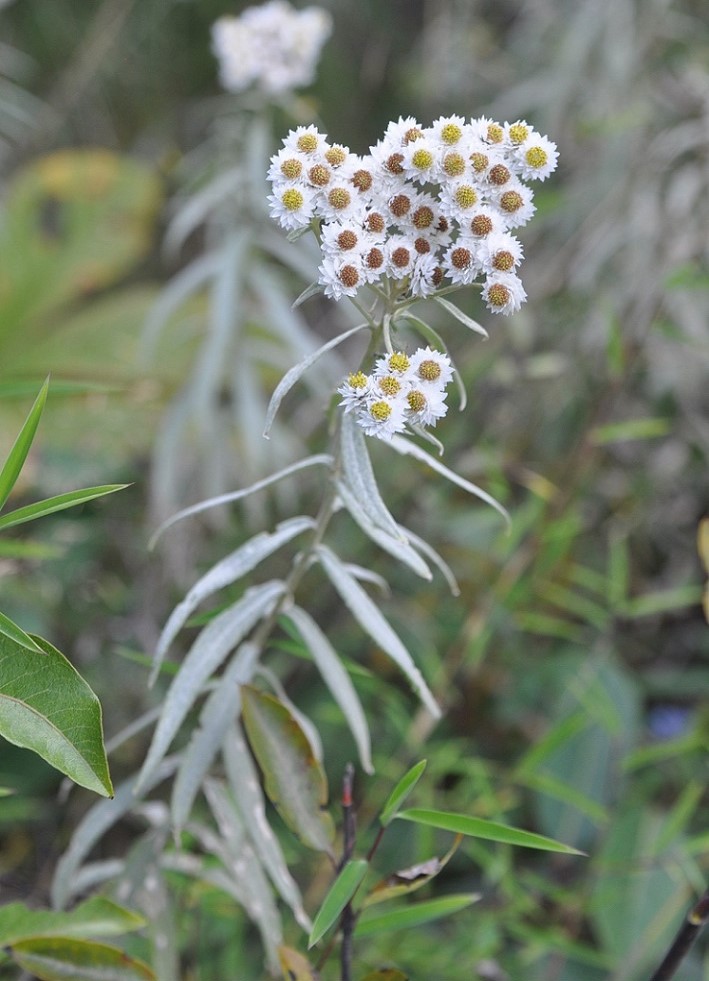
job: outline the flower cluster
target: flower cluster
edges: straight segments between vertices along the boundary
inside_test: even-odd
[[[299,11],[283,0],[271,0],[263,5],[245,9],[239,17],[223,16],[216,21],[212,28],[213,50],[220,63],[220,78],[225,89],[235,92],[255,85],[273,96],[313,82],[316,65],[322,45],[331,33],[332,21],[329,13],[317,7],[309,7]]]
[[[338,390],[346,412],[354,412],[357,423],[364,429],[367,435],[388,439],[405,429],[407,425],[434,426],[447,412],[445,389],[452,377],[453,372],[450,360],[446,355],[427,347],[419,348],[411,357],[398,350],[378,359],[371,376],[360,371],[349,376],[347,380]]]
[[[554,144],[523,121],[502,124],[483,117],[468,122],[452,114],[424,127],[411,117],[390,123],[382,139],[363,157],[343,145],[331,143],[313,126],[301,126],[288,134],[280,151],[272,157],[268,176],[274,192],[269,196],[270,214],[288,231],[313,225],[320,230],[323,258],[319,281],[329,297],[354,296],[365,284],[380,284],[384,277],[397,281],[412,296],[427,297],[441,287],[467,285],[482,277],[482,295],[490,311],[508,314],[518,310],[526,295],[517,273],[523,248],[511,231],[526,224],[535,211],[529,179],[545,180],[555,169],[558,155]]]

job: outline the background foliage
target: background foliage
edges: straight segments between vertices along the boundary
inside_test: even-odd
[[[469,389],[469,408],[445,419],[446,463],[503,500],[513,519],[507,535],[493,512],[376,446],[371,451],[386,502],[402,525],[425,532],[457,573],[462,596],[451,597],[440,580],[425,589],[379,554],[374,565],[393,585],[386,613],[417,657],[446,713],[435,727],[326,593],[311,597],[317,617],[349,661],[375,737],[375,777],[358,776],[356,794],[362,839],[392,786],[415,759],[429,759],[415,803],[513,823],[581,847],[588,859],[552,856],[466,838],[429,894],[482,893],[482,901],[442,922],[366,938],[362,967],[394,961],[413,978],[632,980],[647,976],[707,873],[708,630],[700,605],[704,575],[696,535],[705,512],[709,443],[707,371],[709,32],[700,0],[536,0],[530,4],[451,1],[330,3],[335,25],[316,84],[298,103],[304,120],[315,111],[332,138],[364,150],[398,114],[526,117],[560,145],[561,169],[537,197],[540,212],[525,237],[527,305],[514,318],[491,324],[473,300],[465,309],[491,329],[485,344],[439,320]],[[254,286],[228,292],[239,256],[231,230],[245,200],[229,181],[229,166],[269,152],[268,133],[251,129],[217,85],[208,29],[216,16],[245,7],[216,0],[107,0],[94,4],[17,0],[0,8],[0,181],[0,447],[3,458],[47,372],[53,381],[39,442],[20,490],[30,500],[88,482],[133,481],[134,487],[71,518],[58,514],[0,547],[4,610],[26,628],[55,640],[100,695],[109,737],[160,699],[146,690],[147,660],[171,607],[197,575],[253,532],[310,500],[306,484],[176,530],[152,556],[145,545],[157,518],[204,496],[248,483],[306,448],[322,450],[322,410],[338,366],[292,402],[293,443],[283,431],[264,449],[259,436],[268,395],[289,363],[351,321],[347,311],[314,300],[297,312],[273,342],[270,363],[258,346],[307,282],[308,255],[290,273],[273,261],[273,242],[259,241],[258,260],[275,305],[267,309]],[[3,899],[47,904],[51,874],[88,802],[86,794],[58,795],[58,777],[27,754],[3,744],[0,783],[19,792],[1,801]],[[259,939],[222,891],[192,884],[173,873],[173,902],[158,907],[177,939],[181,978],[261,977]],[[269,665],[323,735],[330,787],[335,789],[354,750],[335,706],[285,631],[270,653]],[[447,852],[450,835],[397,821],[377,853],[383,874]],[[237,398],[245,382],[202,367],[220,317],[243,325],[242,346],[257,367],[246,399]],[[115,826],[94,857],[130,856],[136,883],[160,824],[147,808]],[[329,884],[329,871],[284,841],[309,912],[315,912]],[[114,781],[139,769],[149,740],[138,732],[111,755]],[[356,527],[341,523],[342,549],[356,563],[372,559]],[[709,973],[707,947],[694,952],[679,977],[697,981]],[[126,949],[149,960],[150,938],[145,934]],[[278,139],[288,124],[276,107],[271,125]],[[259,204],[252,205],[244,227],[258,227]],[[137,884],[130,898],[149,913]]]

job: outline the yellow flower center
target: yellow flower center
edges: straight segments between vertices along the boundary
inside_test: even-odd
[[[388,396],[395,396],[401,391],[401,383],[393,376],[389,375],[379,379],[378,386],[382,393]]]
[[[294,180],[300,177],[303,169],[302,164],[300,161],[294,158],[290,158],[281,162],[281,172],[286,179]]]
[[[411,160],[413,167],[420,171],[425,171],[431,168],[434,162],[433,154],[428,150],[422,148],[415,151],[412,155]]]
[[[529,129],[525,124],[516,123],[511,126],[509,130],[509,137],[511,142],[515,145],[520,145],[526,140],[529,134]]]
[[[305,133],[300,136],[297,141],[297,149],[304,153],[311,153],[317,150],[319,141],[317,135],[313,133]]]
[[[461,208],[464,209],[470,208],[476,204],[478,200],[478,195],[475,189],[469,185],[462,185],[457,188],[454,196],[456,204]]]
[[[423,393],[417,390],[412,390],[407,395],[407,401],[411,411],[417,413],[421,411],[425,408],[427,401]]]
[[[395,352],[389,357],[388,364],[390,370],[402,373],[408,370],[410,365],[409,357],[402,352]]]
[[[427,381],[435,381],[441,376],[441,368],[439,363],[432,359],[426,359],[419,364],[418,373],[421,378]]]
[[[511,297],[509,289],[504,285],[500,283],[496,283],[491,286],[488,292],[488,302],[494,307],[504,307],[509,301]]]
[[[445,155],[443,162],[443,169],[446,175],[450,177],[458,177],[465,173],[465,169],[466,165],[464,157],[459,153],[452,152]]]
[[[283,205],[288,211],[295,212],[299,211],[304,206],[304,196],[297,188],[288,188],[283,193],[281,197],[281,201]]]
[[[378,422],[385,422],[390,416],[392,412],[392,406],[387,402],[382,400],[372,403],[369,408],[371,416]]]
[[[366,387],[367,381],[367,376],[361,371],[348,375],[348,384],[353,388],[362,388]]]
[[[536,169],[540,169],[547,165],[548,160],[548,156],[545,150],[541,147],[537,146],[533,146],[526,151],[524,157],[528,165]]]
[[[351,203],[351,196],[347,189],[342,187],[332,188],[328,195],[328,203],[336,210],[345,210]]]
[[[463,134],[461,128],[457,125],[453,123],[446,123],[441,130],[441,138],[442,142],[448,145],[453,145],[459,142]]]
[[[507,272],[513,269],[515,264],[514,256],[508,250],[501,250],[496,252],[492,258],[492,267],[503,272]]]

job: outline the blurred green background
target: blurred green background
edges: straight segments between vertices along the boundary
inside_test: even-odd
[[[706,513],[709,445],[709,29],[704,0],[394,0],[330,1],[335,26],[314,85],[295,104],[304,121],[314,115],[331,138],[364,153],[392,118],[413,113],[426,125],[442,113],[527,120],[559,144],[560,169],[537,193],[538,214],[524,234],[526,304],[518,315],[493,322],[473,297],[461,304],[491,330],[486,343],[438,322],[466,382],[470,405],[439,428],[449,466],[493,492],[512,513],[512,532],[505,536],[496,516],[453,488],[390,461],[384,445],[372,454],[391,512],[441,550],[459,578],[463,595],[452,599],[440,581],[425,589],[378,554],[374,566],[393,582],[386,608],[448,711],[442,724],[429,733],[407,694],[327,596],[311,597],[321,621],[337,632],[340,649],[368,669],[356,680],[375,731],[379,776],[360,786],[363,825],[409,761],[430,758],[421,803],[519,824],[587,850],[586,861],[524,855],[469,842],[449,865],[439,889],[482,891],[484,901],[440,926],[370,941],[366,963],[393,958],[416,979],[632,981],[648,976],[708,870],[709,632],[700,600],[706,574],[696,541]],[[87,677],[103,701],[108,738],[157,699],[136,652],[150,652],[170,607],[202,567],[243,540],[251,523],[281,516],[283,500],[191,530],[172,550],[147,552],[165,455],[196,452],[168,443],[164,420],[196,357],[211,301],[199,288],[168,317],[151,357],[143,350],[145,323],[169,282],[205,254],[215,227],[198,221],[177,250],[163,248],[170,217],[229,162],[232,122],[241,102],[220,91],[209,39],[212,21],[248,5],[210,0],[17,0],[0,4],[0,445],[5,453],[43,378],[52,371],[51,397],[22,493],[57,492],[88,482],[133,481],[131,490],[2,542],[0,569],[4,609],[24,626],[52,638]],[[51,871],[89,795],[58,796],[57,775],[27,753],[2,745],[0,783],[21,792],[0,802],[2,898],[45,903]],[[185,891],[180,896],[184,979],[258,978],[258,943],[225,902]],[[321,727],[333,786],[352,752],[335,710],[304,664],[289,659],[286,648],[271,653],[292,697]],[[380,855],[389,869],[445,849],[445,837],[406,829]],[[136,768],[146,747],[140,737],[122,746],[111,764],[119,778]],[[342,548],[354,561],[371,562],[368,544],[343,520]],[[691,954],[678,978],[709,979],[707,942]],[[127,820],[107,846],[106,857],[128,848],[136,828]],[[283,108],[273,107],[272,152],[291,124]],[[320,452],[324,433],[305,416],[303,440]],[[227,452],[237,481],[242,441]],[[332,314],[314,304],[316,334]],[[306,886],[314,873],[304,860],[297,870]],[[306,284],[292,275],[293,300]],[[199,496],[189,484],[183,504]]]

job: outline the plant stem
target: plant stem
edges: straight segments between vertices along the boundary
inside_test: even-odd
[[[652,976],[650,981],[669,981],[675,974],[681,962],[697,938],[703,927],[709,919],[709,889],[707,889],[697,903],[691,908],[673,941],[671,946],[661,964]]]
[[[340,868],[344,866],[350,859],[354,851],[356,831],[355,824],[355,815],[352,798],[352,791],[354,775],[354,766],[349,762],[345,768],[343,779],[342,806],[343,812],[343,850]],[[351,900],[344,908],[341,915],[340,923],[342,932],[341,951],[341,981],[352,981],[353,936],[355,921],[354,913]]]

